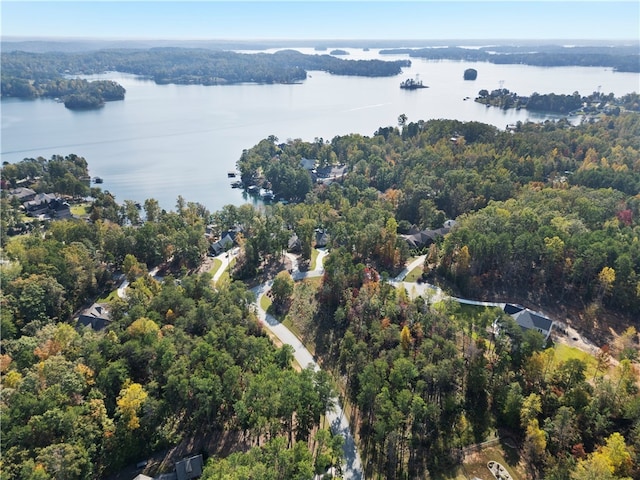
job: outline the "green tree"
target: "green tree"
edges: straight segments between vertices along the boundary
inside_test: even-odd
[[[156,222],[160,220],[161,209],[159,203],[156,199],[151,198],[145,200],[143,208],[144,208],[146,221],[149,222]]]
[[[67,443],[58,443],[43,448],[39,453],[36,459],[37,464],[41,464],[46,472],[53,478],[58,479],[68,479],[72,480],[76,479],[81,480],[91,476],[91,465],[89,457],[85,448],[81,446]]]
[[[283,311],[289,303],[294,289],[294,282],[288,271],[280,271],[274,279],[271,290],[276,311]]]

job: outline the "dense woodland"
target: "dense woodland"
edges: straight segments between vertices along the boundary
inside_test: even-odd
[[[586,96],[582,96],[576,91],[572,95],[558,94],[540,94],[535,92],[530,96],[521,96],[504,88],[490,91],[485,89],[480,90],[475,102],[504,109],[514,108],[518,109],[523,108],[533,111],[551,112],[562,114],[593,114],[606,113],[610,115],[618,115],[622,110],[640,111],[640,95],[636,93],[627,94],[619,98],[614,97],[613,93],[607,94],[596,92]]]
[[[60,96],[49,94],[49,86],[54,79],[58,84],[65,75],[92,74],[114,71],[139,75],[151,78],[158,84],[189,84],[218,85],[244,83],[294,83],[306,79],[307,70],[320,70],[339,75],[374,76],[390,76],[399,74],[402,67],[410,65],[410,61],[344,60],[328,55],[305,55],[293,50],[284,50],[271,54],[261,53],[249,54],[201,49],[171,48],[154,48],[143,50],[129,49],[107,50],[84,53],[31,53],[16,51],[2,52],[2,95],[31,98],[38,95]]]
[[[536,46],[527,46],[498,46],[482,47],[475,49],[456,47],[413,49],[401,48],[381,50],[380,54],[407,54],[411,57],[438,60],[443,59],[473,61],[483,61],[499,64],[522,64],[547,67],[564,66],[591,66],[610,67],[617,71],[628,72],[640,72],[640,57],[637,44],[624,47],[600,46],[576,46],[572,47],[544,45]]]
[[[124,100],[126,90],[116,82],[107,80],[89,81],[82,79],[72,79],[58,78],[50,80],[34,81],[28,78],[2,76],[1,91],[2,96],[14,97],[30,99],[41,97],[58,99],[64,103],[66,107],[71,109],[96,108],[103,106],[106,101]]]
[[[306,478],[340,461],[340,440],[325,430],[321,416],[335,387],[347,403],[369,478],[429,478],[450,471],[462,462],[462,449],[498,431],[516,444],[523,477],[548,479],[637,478],[640,452],[640,398],[637,375],[640,304],[640,114],[624,113],[575,127],[565,121],[520,124],[510,133],[485,124],[450,120],[402,121],[400,126],[381,127],[370,137],[355,134],[307,142],[269,137],[242,153],[237,165],[246,179],[296,188],[287,195],[297,201],[256,210],[249,205],[227,206],[216,213],[179,197],[174,211],[165,211],[151,198],[140,207],[94,188],[87,219],[35,223],[30,234],[2,238],[2,423],[3,479],[98,478],[165,448],[193,438],[212,438],[204,478]],[[486,300],[515,302],[550,313],[587,334],[597,332],[601,354],[591,360],[560,359],[538,333],[522,330],[500,311],[413,299],[389,282],[411,255],[427,253],[422,277],[459,295]],[[282,268],[282,253],[294,231],[300,240],[302,262],[311,260],[315,228],[329,231],[329,252],[323,278],[274,291],[278,314],[297,325],[306,342],[313,344],[323,372],[292,369],[290,349],[274,347],[252,312],[250,286]],[[2,165],[2,183],[12,187],[25,177],[40,178],[31,188],[80,196],[88,193],[69,180],[87,175],[87,161],[72,154]],[[214,224],[214,236],[241,225],[240,253],[228,280],[212,285],[209,273],[196,273],[209,246],[204,230]],[[116,273],[132,281],[126,299],[109,297],[113,323],[103,332],[75,328],[73,313],[117,288]],[[459,222],[449,235],[420,251],[410,251],[401,235],[411,228],[438,228],[447,217]],[[299,160],[316,159],[319,165],[347,164],[347,177],[329,185],[312,185]],[[2,230],[25,219],[2,191]],[[163,280],[154,280],[145,272],[160,265]],[[236,454],[219,451],[231,438]]]

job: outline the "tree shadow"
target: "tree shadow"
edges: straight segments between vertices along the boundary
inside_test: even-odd
[[[520,453],[520,449],[517,442],[511,435],[507,434],[500,434],[499,441],[501,446],[503,450],[505,459],[510,466],[517,466],[519,463],[521,458]]]

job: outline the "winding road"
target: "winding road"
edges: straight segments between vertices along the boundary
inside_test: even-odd
[[[260,306],[262,296],[266,294],[272,288],[272,280],[251,289],[255,296],[254,304],[258,317],[263,324],[279,341],[292,347],[294,351],[294,358],[302,368],[311,366],[316,371],[321,370],[317,363],[298,337]],[[360,480],[364,479],[362,464],[347,418],[344,413],[339,398],[334,397],[331,406],[326,414],[333,433],[342,435],[344,439],[344,453],[343,478],[350,480]],[[451,296],[438,287],[427,283],[405,282],[404,280],[411,271],[425,263],[425,255],[416,258],[406,265],[401,273],[389,281],[397,288],[405,288],[410,298],[424,297],[430,304],[449,299],[464,304],[482,306],[494,306],[504,308],[505,303],[475,301]],[[292,277],[295,281],[322,276],[324,272],[323,262],[328,253],[326,249],[319,249],[315,267],[312,271],[300,272],[297,257],[290,253],[286,254],[292,265],[290,272]],[[213,275],[213,283],[217,282],[239,252],[239,247],[216,256],[222,263]],[[118,295],[123,299],[126,295],[126,290],[128,283],[125,279],[118,289]],[[157,270],[149,272],[152,276],[157,274]],[[576,331],[571,333],[578,335]],[[598,348],[592,345],[594,349]]]
[[[332,400],[332,407],[326,412],[326,417],[330,424],[333,433],[342,435],[344,439],[344,453],[343,478],[347,479],[360,480],[364,478],[361,460],[347,418],[344,414],[339,398],[335,397]],[[316,371],[321,370],[311,354],[296,336],[276,319],[264,311],[260,304],[261,297],[269,291],[273,282],[269,281],[252,289],[256,297],[255,305],[258,317],[269,331],[283,343],[291,346],[294,350],[294,358],[302,368],[311,366]],[[307,278],[318,277],[324,275],[323,261],[328,252],[324,249],[318,249],[318,255],[315,269],[307,272],[301,272],[298,267],[297,257],[287,252],[287,256],[291,261],[292,265],[291,272],[292,278],[297,281]]]
[[[260,306],[262,296],[268,293],[273,284],[272,280],[252,288],[256,298],[254,305],[259,319],[270,332],[282,343],[290,345],[294,351],[294,358],[302,368],[310,366],[316,371],[320,369],[313,357],[298,337]],[[334,397],[332,407],[327,412],[326,416],[330,423],[332,432],[344,436],[344,455],[343,478],[351,480],[359,480],[364,479],[362,464],[347,418],[344,414],[339,398]],[[439,287],[426,283],[404,282],[405,277],[414,269],[424,264],[425,256],[420,256],[410,262],[402,272],[389,282],[397,288],[405,288],[411,298],[424,297],[436,302],[450,298],[460,303],[487,306],[499,306],[504,307],[504,303],[482,302],[458,298],[449,296]],[[319,277],[324,274],[323,260],[328,253],[326,249],[318,249],[318,253],[315,270],[300,272],[297,257],[290,253],[286,254],[292,265],[290,270],[293,280],[298,281],[307,278]],[[222,263],[213,276],[213,282],[217,281],[228,267],[233,259],[238,253],[237,248],[229,252],[216,256]]]

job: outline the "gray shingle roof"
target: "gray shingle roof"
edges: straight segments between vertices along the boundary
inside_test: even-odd
[[[513,317],[522,328],[529,329],[539,329],[547,332],[551,330],[552,320],[528,309],[525,309],[513,315]]]

